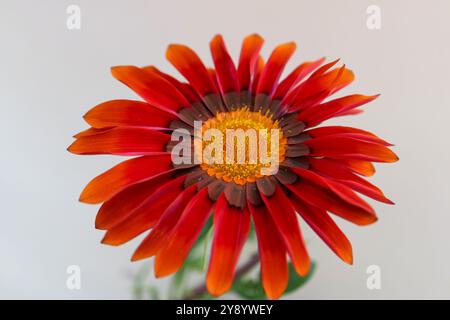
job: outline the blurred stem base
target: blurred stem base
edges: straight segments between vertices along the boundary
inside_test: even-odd
[[[212,218],[207,222],[192,249],[190,253],[186,259],[182,268],[172,276],[169,286],[167,295],[167,299],[212,299],[216,298],[208,293],[204,280],[197,285],[190,288],[186,285],[192,277],[200,274],[204,275],[207,271],[208,252],[210,251],[210,242],[213,232],[213,223]],[[266,299],[261,280],[261,275],[258,271],[256,276],[251,276],[250,273],[259,263],[259,254],[253,253],[241,266],[237,268],[233,285],[229,292],[237,294],[240,298],[247,299]],[[135,274],[133,281],[133,297],[136,299],[163,299],[162,295],[158,287],[154,285],[148,285],[148,278],[151,272],[149,265],[142,265],[141,269]],[[303,286],[311,277],[315,270],[315,264],[313,261],[310,271],[306,276],[300,277],[295,271],[290,262],[289,265],[289,281],[286,289],[285,294],[293,292]],[[255,235],[252,227],[248,238],[251,241],[255,240]]]
[[[256,253],[252,255],[248,261],[236,270],[235,277],[237,279],[241,277],[253,269],[258,264],[259,260],[259,256]],[[202,297],[206,294],[208,294],[207,290],[206,285],[205,283],[202,283],[191,290],[189,294],[185,295],[182,299],[189,300],[197,299]]]

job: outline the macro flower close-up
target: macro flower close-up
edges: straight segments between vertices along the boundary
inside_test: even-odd
[[[339,117],[359,115],[362,111],[361,107],[377,98],[379,94],[338,96],[339,91],[354,82],[354,73],[338,61],[326,62],[324,58],[302,63],[282,77],[286,65],[296,50],[296,43],[290,42],[276,46],[267,58],[260,53],[264,40],[260,35],[252,34],[244,38],[238,60],[231,57],[221,36],[215,36],[210,43],[213,66],[206,66],[195,52],[187,46],[176,44],[167,46],[166,57],[184,79],[167,74],[156,67],[116,66],[111,69],[112,75],[140,96],[139,100],[110,100],[95,106],[85,114],[84,119],[90,127],[76,135],[68,150],[79,155],[107,154],[130,157],[91,180],[81,194],[79,201],[90,204],[101,204],[95,223],[95,228],[106,231],[102,243],[115,246],[124,244],[141,234],[147,233],[130,259],[135,261],[154,257],[154,272],[157,277],[164,277],[179,271],[208,221],[212,221],[211,247],[205,282],[210,295],[219,296],[231,289],[242,250],[253,229],[256,235],[262,285],[267,298],[277,299],[285,292],[289,279],[288,260],[298,276],[307,276],[311,266],[310,256],[301,229],[306,223],[341,260],[348,264],[353,264],[353,250],[350,242],[335,222],[335,216],[362,227],[377,222],[377,215],[371,206],[361,195],[386,204],[393,204],[378,187],[365,179],[375,174],[374,162],[388,163],[398,161],[390,143],[372,133],[359,128],[325,124],[328,120]],[[254,130],[258,133],[277,130],[277,135],[266,141],[267,150],[276,145],[276,170],[266,170],[271,164],[249,161],[250,137],[244,137],[243,162],[238,163],[202,161],[202,153],[210,144],[203,139],[195,152],[198,135],[195,123],[200,123],[202,133],[212,128],[224,134],[230,130]],[[174,161],[174,155],[182,151],[183,162]],[[215,155],[222,155],[222,149],[216,149]]]

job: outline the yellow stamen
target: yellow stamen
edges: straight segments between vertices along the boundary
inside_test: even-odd
[[[284,160],[287,139],[283,135],[279,127],[278,121],[273,120],[272,115],[264,114],[259,111],[255,112],[250,110],[246,107],[241,108],[233,111],[218,113],[215,117],[208,120],[202,125],[202,132],[203,136],[207,129],[217,129],[221,132],[223,139],[223,146],[222,155],[223,163],[214,163],[201,161],[201,168],[209,175],[227,182],[234,182],[238,184],[243,185],[248,182],[254,182],[258,178],[263,177],[262,168],[270,168],[273,163],[265,163],[261,160],[261,156],[259,148],[260,138],[260,130],[265,131],[267,135],[266,144],[267,157],[271,158],[271,130],[274,129],[278,130],[278,163]],[[256,132],[258,151],[257,161],[252,162],[249,154],[250,146],[249,147],[250,138],[245,138],[245,162],[236,163],[236,160],[232,163],[227,163],[226,144],[227,129],[241,129],[245,131],[252,129]],[[195,142],[200,143],[202,147],[197,149],[196,155],[199,160],[203,159],[203,149],[215,141],[205,141],[201,140],[197,137]],[[234,160],[237,159],[238,150],[235,148]]]

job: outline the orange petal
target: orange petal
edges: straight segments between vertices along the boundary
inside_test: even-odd
[[[81,193],[79,201],[92,204],[100,203],[108,200],[116,194],[131,185],[151,179],[151,178],[170,170],[173,170],[170,153],[166,155],[148,156],[139,157],[124,161],[115,166],[109,170],[91,180]]]
[[[129,100],[112,100],[99,104],[86,113],[84,117],[85,121],[93,127],[96,128],[101,128],[119,126],[143,126],[157,128],[168,128],[171,121],[178,118],[173,115],[163,111],[144,102]]]
[[[296,198],[292,198],[291,201],[295,209],[316,233],[330,248],[334,252],[345,262],[349,264],[353,263],[352,247],[350,242],[331,218],[326,212],[326,211],[310,206]]]
[[[172,44],[167,48],[166,57],[171,63],[189,82],[202,98],[208,94],[216,92],[214,86],[209,77],[207,69],[196,53],[188,47],[183,45]]]
[[[266,294],[270,299],[278,299],[284,292],[287,286],[289,274],[286,253],[286,248],[282,238],[277,229],[273,220],[265,206],[261,206],[255,207],[249,203],[249,208],[253,218],[256,233],[258,241],[258,249],[260,258],[262,283]]]
[[[258,84],[256,94],[264,93],[271,96],[277,84],[283,70],[288,61],[293,54],[296,48],[296,44],[292,42],[280,45],[274,49],[269,58],[261,74]]]
[[[372,163],[367,161],[358,160],[344,159],[335,159],[335,161],[337,161],[343,164],[353,171],[354,172],[363,176],[365,176],[369,177],[374,175],[376,170]]]
[[[239,85],[237,77],[237,73],[236,68],[225,46],[225,44],[221,35],[216,35],[210,43],[210,47],[216,71],[220,89],[223,94],[234,91],[235,92],[239,92]]]
[[[165,111],[173,114],[177,116],[177,112],[184,107],[189,107],[190,105],[189,101],[168,81],[159,75],[155,73],[148,72],[141,68],[133,66],[119,66],[111,68],[112,75],[118,80],[122,82],[133,90],[147,102]]]
[[[298,221],[293,208],[289,200],[280,187],[277,187],[274,194],[270,197],[260,194],[269,211],[284,241],[293,265],[297,273],[302,276],[308,274],[310,267],[310,261],[300,230]]]
[[[253,77],[254,68],[254,64],[257,60],[260,51],[264,42],[263,38],[256,34],[251,35],[246,37],[243,42],[237,72],[241,91],[250,89],[251,81]]]
[[[180,219],[167,240],[165,246],[160,249],[156,255],[154,268],[156,277],[161,277],[169,275],[179,270],[200,233],[210,214],[213,204],[208,195],[208,188],[202,188],[192,199],[190,203],[186,206]]]
[[[117,127],[101,133],[80,138],[72,143],[67,150],[73,153],[81,155],[104,154],[125,155],[129,156],[159,154],[166,153],[166,145],[170,140],[170,135],[148,128],[138,127]]]
[[[218,296],[229,290],[233,282],[234,277],[234,273],[240,254],[248,235],[250,227],[250,216],[246,207],[244,210],[233,206],[229,206],[223,193],[215,205],[214,220],[214,236],[212,244],[210,261],[206,279],[206,285],[209,292],[213,295]]]

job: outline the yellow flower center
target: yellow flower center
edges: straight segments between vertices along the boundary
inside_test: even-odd
[[[228,182],[233,182],[242,185],[248,182],[252,182],[265,175],[270,175],[272,169],[284,160],[287,139],[283,135],[279,127],[278,121],[274,121],[271,115],[251,111],[245,107],[232,111],[219,113],[204,123],[201,130],[202,138],[196,137],[197,146],[202,146],[196,149],[196,158],[200,159],[202,169],[210,175]]]

